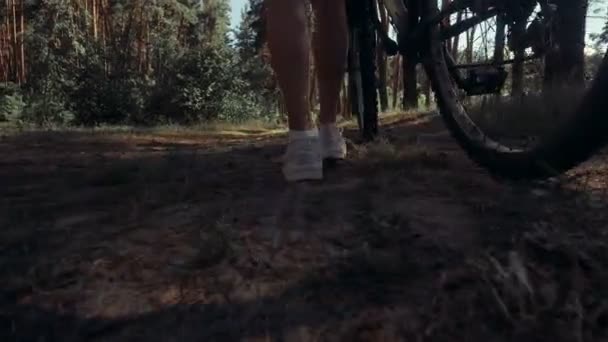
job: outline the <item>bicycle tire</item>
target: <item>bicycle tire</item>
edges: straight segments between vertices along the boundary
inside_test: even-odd
[[[372,141],[378,135],[378,104],[375,69],[376,37],[372,14],[373,6],[373,0],[347,1],[347,9],[350,31],[350,38],[348,64],[349,91],[352,113],[356,116],[361,138],[365,141]]]
[[[431,80],[441,117],[452,136],[472,160],[498,178],[514,180],[529,180],[549,178],[559,175],[585,162],[608,142],[608,114],[604,112],[608,106],[608,97],[604,93],[608,86],[608,54],[606,54],[595,79],[577,108],[577,115],[573,115],[549,137],[531,149],[519,151],[511,150],[487,138],[483,134],[468,117],[457,96],[456,87],[450,76],[438,25],[429,25],[425,30],[424,45],[422,49],[424,66]],[[426,0],[421,15],[429,18],[439,12],[437,6]]]

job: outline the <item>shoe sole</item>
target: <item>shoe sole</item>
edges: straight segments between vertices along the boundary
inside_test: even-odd
[[[333,149],[323,149],[322,147],[321,155],[324,160],[328,159],[332,159],[336,160],[345,159],[347,155],[347,153],[346,149],[339,149],[341,148]]]
[[[314,169],[309,169],[299,170],[296,172],[284,172],[285,179],[289,182],[293,182],[313,180],[323,180],[323,172],[322,168],[318,169],[316,168]]]

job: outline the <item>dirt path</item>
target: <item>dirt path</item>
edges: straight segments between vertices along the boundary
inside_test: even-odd
[[[277,214],[285,201],[286,186],[281,179],[279,161],[284,137],[273,135],[249,135],[85,133],[33,133],[1,137],[0,144],[0,317],[0,341],[511,341],[605,341],[608,316],[608,255],[606,248],[605,163],[599,158],[554,184],[508,184],[496,182],[465,158],[455,145],[446,139],[416,143],[417,134],[440,132],[443,127],[434,120],[408,119],[385,126],[386,140],[369,146],[351,146],[349,159],[328,171],[327,179],[300,192],[298,214],[278,221]],[[275,245],[278,228],[282,232],[280,243]]]

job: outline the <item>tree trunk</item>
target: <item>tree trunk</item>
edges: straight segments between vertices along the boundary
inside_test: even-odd
[[[377,48],[377,53],[376,53],[378,72],[379,92],[379,96],[381,111],[386,112],[388,109],[387,77],[387,57],[382,43],[378,41]],[[382,26],[385,30],[388,30],[388,21],[386,12],[384,7],[380,6],[380,18]]]
[[[11,5],[10,0],[6,0],[5,5],[6,3],[5,27],[6,25],[6,42],[7,64],[7,69],[9,77],[8,78],[9,81],[14,80],[14,69],[15,65],[13,59],[12,32],[10,18],[10,13]]]
[[[423,93],[425,97],[425,105],[427,109],[430,108],[432,102],[431,99],[431,84],[430,79],[428,75],[424,74],[422,83]]]
[[[467,63],[471,63],[473,62],[474,54],[474,45],[476,30],[477,26],[473,26],[468,32],[467,30],[467,40],[466,57],[466,61]]]
[[[459,47],[460,41],[460,35],[457,35],[454,39],[452,45],[452,55],[455,61],[458,62]],[[456,21],[456,25],[462,21],[462,13],[460,10],[457,15]]]
[[[310,110],[313,112],[317,104],[317,95],[316,97],[317,89],[317,75],[316,71],[312,65],[310,71],[309,84],[309,102]]]
[[[404,110],[417,108],[418,103],[417,75],[416,70],[417,60],[416,49],[412,47],[407,49],[408,52],[403,61],[403,83],[404,87],[403,106]],[[416,5],[416,1],[412,1],[408,1],[409,15],[410,24],[416,25],[419,19],[418,16],[418,9]]]
[[[344,79],[342,83],[342,104],[341,109],[342,117],[345,119],[350,119],[352,116],[352,112],[350,106],[350,100],[348,90],[348,84],[346,79]]]
[[[447,29],[450,25],[450,18],[448,15],[442,22],[442,24],[443,28]],[[450,4],[452,0],[441,0],[442,6],[441,5],[442,10],[447,8]],[[452,46],[453,40],[449,38],[446,42],[446,47],[448,51],[452,51],[452,50],[453,44]]]
[[[107,0],[99,0],[101,1],[99,10],[100,14],[101,26],[101,41],[103,52],[104,67],[104,71],[105,75],[109,75],[109,67],[107,59],[107,49],[109,32],[108,21],[109,14]]]
[[[586,16],[588,5],[588,0],[553,0],[557,7],[557,19],[553,28],[557,47],[555,50],[548,54],[545,60],[545,87],[552,87],[567,84],[571,86],[581,86],[584,82],[584,66],[585,55],[584,55],[586,23]]]
[[[397,105],[400,91],[401,75],[401,57],[402,56],[398,55],[394,58],[393,75],[393,83],[392,94],[393,92],[392,107],[393,109],[397,108]]]
[[[315,110],[317,97],[316,96],[317,88],[318,84],[317,73],[317,63],[315,54],[313,48],[309,52],[309,59],[310,63],[309,70],[309,85],[308,89],[309,91],[308,95],[309,105],[311,112]],[[310,7],[308,7],[307,14],[308,26],[310,29],[310,37],[314,37],[318,34],[316,31],[318,25],[315,25],[316,19],[314,13]],[[316,43],[313,38],[312,44]]]
[[[525,32],[525,26],[526,22],[522,21],[523,22],[517,22],[513,25],[512,29],[513,49],[514,47],[515,60],[512,66],[512,82],[511,97],[517,97],[523,95],[524,85],[524,65],[525,49],[522,43],[522,38]]]
[[[8,62],[6,57],[7,45],[7,37],[6,39],[7,33],[4,24],[2,24],[0,32],[1,35],[0,40],[0,67],[3,81],[8,83],[10,73],[8,69],[9,67]]]
[[[12,45],[11,49],[12,53],[12,63],[13,67],[12,69],[14,77],[18,84],[21,84],[21,79],[19,69],[19,54],[17,36],[17,28],[16,5],[15,0],[11,0],[12,22],[11,28],[12,32]]]
[[[93,37],[96,42],[98,38],[98,11],[97,0],[92,0],[92,7],[93,27]]]
[[[418,102],[417,76],[416,69],[416,61],[414,56],[410,56],[410,58],[405,58],[403,64],[403,82],[404,88],[403,107],[405,110],[417,108]]]
[[[21,34],[19,44],[20,42],[21,65],[21,80],[24,84],[26,81],[26,72],[25,49],[24,43],[25,37],[25,24],[24,1],[26,0],[21,0],[20,7],[20,24]]]
[[[505,36],[506,22],[504,16],[498,16],[497,19],[496,29],[495,42],[494,58],[494,62],[498,63],[504,61],[505,40]]]

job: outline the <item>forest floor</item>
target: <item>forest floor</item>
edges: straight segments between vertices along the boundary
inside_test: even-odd
[[[324,182],[289,188],[279,172],[285,135],[261,130],[224,132],[166,131],[63,131],[2,134],[0,147],[0,341],[520,341],[604,341],[608,339],[608,202],[607,198],[608,164],[601,156],[557,180],[543,183],[499,183],[473,164],[449,138],[417,140],[418,135],[443,131],[442,124],[434,116],[400,116],[383,125],[384,140],[370,145],[350,144],[349,159],[328,170]],[[289,198],[300,205],[284,216]]]

